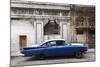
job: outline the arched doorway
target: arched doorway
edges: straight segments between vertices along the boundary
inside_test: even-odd
[[[55,39],[59,38],[60,32],[60,27],[58,23],[57,24],[56,20],[49,20],[48,23],[47,22],[44,26],[44,32],[45,40],[50,39]]]

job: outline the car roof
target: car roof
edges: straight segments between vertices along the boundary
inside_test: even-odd
[[[48,39],[50,40],[46,40],[40,44],[42,44],[50,41],[66,41],[63,39]]]
[[[55,41],[60,41],[58,40],[62,41],[61,40],[64,41],[66,40],[63,39],[50,39],[43,42]]]

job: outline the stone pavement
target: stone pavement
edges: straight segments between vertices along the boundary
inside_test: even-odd
[[[84,55],[84,57],[79,59],[75,58],[71,57],[73,58],[64,57],[56,58],[58,57],[48,59],[48,58],[44,60],[34,60],[33,58],[27,57],[20,57],[22,56],[12,57],[11,60],[11,66],[15,66],[28,65],[35,65],[48,64],[61,63],[69,63],[82,62],[88,62],[95,61],[95,50],[93,49],[89,49],[87,53],[87,54]]]

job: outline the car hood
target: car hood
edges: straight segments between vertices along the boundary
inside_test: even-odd
[[[35,49],[42,48],[40,47],[28,47],[21,49],[24,50]]]

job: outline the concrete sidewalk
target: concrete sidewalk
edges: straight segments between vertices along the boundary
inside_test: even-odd
[[[95,49],[88,49],[87,53],[88,52],[95,52]]]
[[[88,62],[95,61],[95,49],[88,49],[88,53],[83,56],[85,57],[78,59],[79,58],[69,57],[62,57],[56,58],[58,57],[51,58],[47,58],[44,60],[38,60],[37,58],[37,60],[30,57],[21,57],[21,56],[13,58],[12,60],[11,58],[11,66],[14,67],[21,66],[25,65],[23,66],[28,65],[41,65],[45,64],[45,65],[49,64],[53,64],[64,63],[70,63],[83,62]]]

